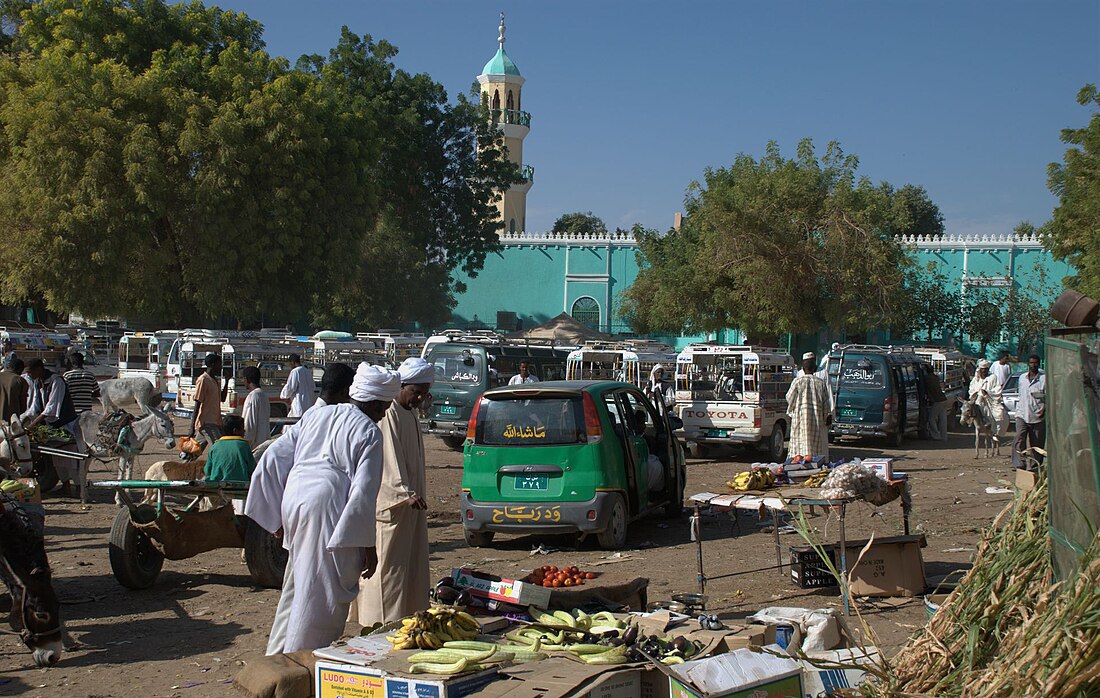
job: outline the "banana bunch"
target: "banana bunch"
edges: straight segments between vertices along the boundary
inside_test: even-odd
[[[0,482],[0,492],[10,495],[19,499],[23,499],[33,495],[35,488],[33,485],[25,483],[19,480],[10,479],[6,479]]]
[[[727,481],[727,486],[736,491],[762,490],[774,485],[776,480],[775,475],[768,468],[754,468],[749,471],[738,473],[733,480]]]
[[[802,482],[803,486],[812,488],[821,486],[828,477],[831,471],[823,468],[823,469],[807,478]]]
[[[402,627],[386,638],[397,650],[410,649],[439,650],[448,642],[474,640],[480,633],[480,625],[474,617],[463,611],[451,608],[433,608],[419,612],[401,621]]]

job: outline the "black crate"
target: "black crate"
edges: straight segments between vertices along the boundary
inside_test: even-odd
[[[836,579],[832,574],[815,549],[806,546],[791,547],[790,552],[791,576],[793,583],[801,588],[811,588],[834,587],[838,585]],[[825,551],[835,568],[837,565],[837,555],[834,546],[825,546]]]

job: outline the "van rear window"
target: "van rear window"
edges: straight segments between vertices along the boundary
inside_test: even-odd
[[[475,443],[487,445],[566,445],[586,442],[586,434],[582,399],[578,397],[553,397],[529,399],[492,399],[483,402],[478,413]]]
[[[845,357],[841,367],[839,360],[831,360],[829,366],[830,380],[835,390],[838,384],[838,369],[840,389],[880,389],[886,387],[885,364],[882,358],[871,356],[863,357]]]
[[[477,384],[481,382],[481,378],[483,371],[483,360],[481,356],[473,353],[447,352],[434,352],[430,357],[430,361],[434,366],[436,382],[461,383]]]

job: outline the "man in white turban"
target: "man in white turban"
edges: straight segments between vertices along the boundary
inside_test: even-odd
[[[294,466],[288,471],[280,516],[294,582],[294,593],[281,595],[272,634],[285,622],[286,631],[280,647],[269,643],[268,654],[326,647],[341,636],[350,605],[358,592],[360,576],[370,578],[377,567],[375,520],[378,491],[382,478],[383,452],[382,435],[375,423],[380,422],[401,388],[397,373],[363,363],[358,368],[350,390],[350,403],[313,407],[303,415],[296,428],[279,439],[281,450],[292,449]]]
[[[816,366],[815,358],[812,352],[803,355],[802,372],[792,383],[786,395],[788,406],[787,411],[791,419],[791,430],[789,448],[789,456],[824,456],[828,459],[828,422],[832,414],[831,393],[826,382],[815,374]]]
[[[977,371],[969,386],[969,399],[974,401],[986,419],[992,419],[993,425],[994,439],[999,442],[1006,436],[1007,426],[1007,413],[1004,406],[1002,394],[1003,387],[997,375],[991,372],[991,362],[985,359],[980,359],[977,365]]]
[[[376,514],[376,540],[379,562],[377,573],[360,584],[361,590],[352,610],[351,620],[366,626],[398,620],[428,607],[431,582],[428,554],[427,500],[424,446],[417,410],[428,397],[435,374],[434,365],[418,357],[405,359],[398,369],[401,385],[400,391],[379,427],[382,431],[384,460]]]

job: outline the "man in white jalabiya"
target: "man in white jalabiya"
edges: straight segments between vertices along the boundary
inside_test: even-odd
[[[832,412],[831,405],[831,394],[825,381],[815,375],[816,364],[813,352],[808,352],[802,356],[803,374],[794,379],[786,395],[789,415],[792,423],[789,447],[789,455],[794,456],[824,456],[828,459],[828,422]]]
[[[287,361],[291,367],[286,383],[282,389],[280,395],[281,399],[290,401],[288,417],[300,417],[313,404],[315,387],[312,371],[301,364],[301,357],[297,354],[290,354]]]
[[[285,638],[274,646],[269,642],[268,655],[324,647],[337,640],[343,631],[349,606],[358,592],[360,576],[369,578],[376,570],[375,523],[378,490],[382,479],[383,449],[381,432],[375,424],[382,420],[401,385],[397,373],[363,363],[359,367],[350,391],[351,403],[315,407],[302,416],[297,428],[281,437],[261,458],[261,462],[293,453],[279,512],[271,511],[271,499],[249,497],[245,513],[267,530],[281,523],[284,545],[289,553],[288,572],[295,579],[294,593],[281,595],[273,627],[273,635],[285,624]]]
[[[1002,393],[1003,387],[998,376],[991,372],[991,362],[985,359],[980,359],[977,365],[977,371],[969,386],[969,399],[974,401],[984,415],[991,415],[995,426],[994,433],[994,439],[999,443],[1004,440],[1007,428],[1007,413],[1004,407]]]
[[[379,427],[383,433],[384,457],[382,481],[377,500],[376,544],[378,552],[378,569],[375,575],[360,583],[361,591],[352,609],[350,620],[366,626],[398,620],[429,607],[428,593],[431,583],[428,555],[427,500],[424,446],[417,411],[428,395],[435,376],[434,365],[418,357],[405,359],[398,369],[402,388]]]

